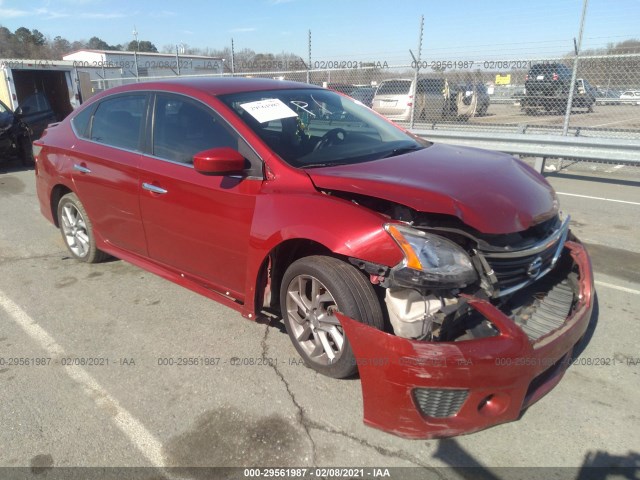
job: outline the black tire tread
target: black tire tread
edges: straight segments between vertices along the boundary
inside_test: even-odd
[[[343,290],[338,292],[334,291],[331,292],[339,305],[340,311],[349,317],[380,330],[384,329],[384,318],[380,303],[370,283],[364,275],[354,267],[334,257],[317,255],[304,257],[291,264],[287,270],[282,282],[281,303],[283,316],[286,315],[286,290],[290,281],[294,277],[303,273],[321,277],[321,282],[341,286]],[[307,362],[310,367],[321,373],[334,378],[344,378],[352,376],[357,373],[357,367],[354,355],[347,338],[341,359],[346,358],[344,362],[325,367]],[[345,304],[344,295],[353,299],[353,304]]]
[[[87,229],[89,233],[90,245],[90,249],[88,255],[85,257],[78,257],[69,250],[69,251],[76,260],[88,263],[99,263],[109,258],[108,254],[100,250],[96,246],[92,223],[83,205],[75,193],[69,193],[61,197],[57,207],[58,221],[60,225],[60,229],[65,245],[66,245],[62,228],[62,223],[60,217],[61,208],[65,202],[72,202],[79,211],[80,211],[84,218]]]

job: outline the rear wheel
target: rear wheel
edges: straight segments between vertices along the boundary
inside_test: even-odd
[[[63,196],[60,201],[57,209],[58,221],[64,242],[72,256],[77,260],[89,263],[98,263],[106,259],[108,255],[97,248],[93,231],[93,227],[85,210],[81,202],[74,193],[70,193]]]
[[[371,284],[356,268],[340,260],[325,256],[310,256],[298,260],[289,266],[283,278],[280,298],[282,314],[286,329],[295,348],[309,367],[325,375],[335,378],[344,378],[357,374],[357,364],[351,346],[334,312],[338,311],[349,317],[378,329],[382,329],[384,324],[383,316],[380,304]]]

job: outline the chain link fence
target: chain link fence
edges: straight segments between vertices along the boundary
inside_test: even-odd
[[[578,61],[575,85],[571,88],[573,57],[526,60],[428,60],[396,65],[383,64],[370,66],[359,62],[350,66],[348,61],[316,61],[313,66],[326,68],[272,70],[267,68],[260,70],[256,64],[251,70],[197,75],[208,77],[235,76],[269,78],[315,84],[339,91],[352,97],[399,124],[419,128],[457,129],[528,133],[562,134],[566,120],[569,135],[640,138],[640,54],[614,54],[582,57]],[[177,77],[176,76],[107,78],[92,81],[94,91],[130,83]]]
[[[546,42],[527,43],[520,53],[515,49],[506,49],[504,56],[496,51],[480,56],[458,50],[444,58],[437,55],[422,55],[422,23],[417,57],[408,49],[404,52],[393,52],[386,60],[368,58],[362,54],[340,54],[331,59],[312,59],[310,37],[308,59],[293,56],[227,60],[224,71],[197,75],[211,77],[235,76],[269,78],[314,84],[333,89],[350,96],[397,123],[410,128],[579,136],[640,139],[640,41],[632,39],[580,52],[581,31],[573,52],[562,55],[533,54],[534,49],[544,53]],[[173,70],[160,77],[123,77],[121,70],[105,71],[103,67],[100,80],[92,74],[94,91],[128,83],[175,77],[179,74]]]

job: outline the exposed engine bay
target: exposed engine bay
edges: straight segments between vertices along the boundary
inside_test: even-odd
[[[390,268],[350,258],[351,263],[369,274],[372,283],[381,289],[380,295],[388,313],[389,332],[401,337],[427,341],[459,341],[498,335],[500,331],[495,326],[467,304],[466,298],[473,297],[490,301],[524,330],[532,342],[562,326],[579,298],[579,280],[577,270],[563,244],[570,238],[569,217],[563,220],[556,214],[537,223],[524,231],[499,235],[484,234],[469,227],[456,217],[419,212],[407,207],[371,197],[331,192],[336,195],[381,213],[410,227],[413,231],[424,232],[427,241],[438,246],[440,241],[454,244],[465,252],[473,266],[473,275],[456,275],[428,276],[406,266]]]

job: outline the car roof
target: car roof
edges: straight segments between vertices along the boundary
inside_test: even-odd
[[[116,87],[103,91],[100,96],[139,90],[166,90],[185,93],[200,92],[214,96],[227,94],[267,90],[276,90],[305,88],[322,89],[317,86],[298,82],[257,78],[229,77],[215,78],[205,77],[187,78],[183,77],[157,81],[149,81]]]

